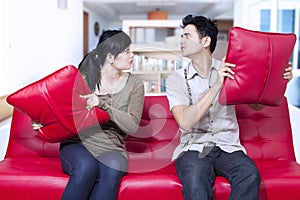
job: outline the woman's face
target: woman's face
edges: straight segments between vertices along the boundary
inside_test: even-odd
[[[133,59],[134,55],[130,49],[130,47],[127,47],[126,49],[115,57],[113,64],[114,67],[120,70],[128,70],[132,68],[133,63]]]

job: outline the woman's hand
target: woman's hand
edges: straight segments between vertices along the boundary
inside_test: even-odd
[[[93,107],[98,106],[100,102],[99,101],[99,97],[96,95],[92,93],[93,94],[81,95],[79,96],[82,98],[87,99],[87,107],[86,105],[87,110],[91,110]]]
[[[33,121],[31,121],[33,130],[37,131],[41,128],[44,126],[40,123]]]
[[[292,68],[292,64],[290,61],[285,69],[283,76],[283,78],[288,80],[289,82],[293,77]]]

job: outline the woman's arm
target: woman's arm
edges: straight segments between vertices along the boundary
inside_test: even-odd
[[[139,86],[135,89],[130,96],[130,99],[128,103],[128,108],[127,112],[124,111],[116,108],[112,106],[108,106],[107,112],[110,114],[111,120],[115,122],[124,132],[128,133],[132,133],[136,132],[139,126],[140,121],[142,114],[143,105],[144,99],[144,87]]]
[[[137,85],[132,93],[131,91],[131,93],[127,108],[127,112],[114,107],[105,101],[94,94],[83,95],[80,97],[88,99],[87,100],[87,109],[89,110],[96,106],[104,110],[109,113],[110,116],[110,120],[114,121],[124,132],[128,133],[132,133],[136,132],[137,129],[141,118],[144,99],[144,87],[142,81],[141,84],[137,84]]]

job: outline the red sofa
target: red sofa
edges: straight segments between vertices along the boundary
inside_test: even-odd
[[[129,136],[127,140],[127,146],[129,154],[129,172],[121,181],[118,194],[118,200],[182,200],[181,189],[181,184],[177,177],[174,165],[170,160],[173,150],[178,143],[179,139],[178,127],[169,110],[166,96],[146,96],[144,106],[141,127],[135,136]],[[236,110],[241,133],[240,138],[248,153],[255,161],[259,169],[262,179],[260,194],[260,199],[268,200],[299,199],[300,179],[300,165],[296,163],[293,147],[291,130],[287,102],[285,98],[282,104],[276,107],[266,107],[261,111],[253,111],[246,105],[237,105]],[[48,143],[37,137],[31,126],[30,119],[18,110],[14,110],[9,143],[5,159],[0,162],[0,199],[21,200],[59,200],[69,177],[62,173],[59,158],[59,143]],[[231,185],[223,178],[218,176],[214,186],[215,199],[228,199]]]

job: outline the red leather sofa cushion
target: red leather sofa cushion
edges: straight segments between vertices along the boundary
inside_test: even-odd
[[[169,109],[168,101],[166,97],[157,96],[153,96],[149,97],[146,96],[144,100],[142,119],[141,118],[140,126],[136,133],[129,135],[126,139],[126,147],[129,159],[129,173],[146,173],[164,169],[165,172],[169,172],[168,167],[171,163],[172,165],[171,158],[174,150],[178,144],[180,134],[177,122],[174,118]]]
[[[69,65],[64,67],[49,75],[23,88],[8,96],[7,101],[9,103],[21,111],[26,113],[34,121],[41,123],[43,127],[37,131],[38,135],[43,139],[50,142],[59,142],[75,135],[80,131],[92,126],[103,123],[105,123],[109,120],[109,116],[105,111],[98,108],[95,108],[89,111],[86,108],[86,100],[81,98],[80,95],[90,94],[91,92],[78,70],[73,66]]]
[[[226,78],[225,80],[219,96],[219,102],[222,104],[243,104],[256,103],[270,105],[278,105],[281,103],[286,87],[288,81],[282,78],[285,69],[288,63],[292,53],[296,39],[295,34],[271,33],[262,32],[249,30],[238,27],[233,27],[230,31],[227,51],[226,56],[226,62],[236,64],[236,67],[232,69],[235,73],[235,79],[233,80]]]

